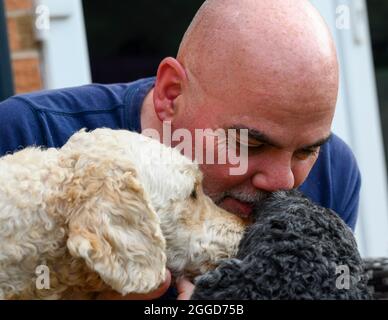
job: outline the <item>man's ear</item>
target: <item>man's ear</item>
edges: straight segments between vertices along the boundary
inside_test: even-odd
[[[182,87],[187,78],[186,73],[182,65],[175,59],[171,57],[167,57],[161,62],[158,69],[154,92],[154,101],[155,111],[160,121],[172,121],[176,113],[174,106],[174,100],[178,98],[182,93]]]

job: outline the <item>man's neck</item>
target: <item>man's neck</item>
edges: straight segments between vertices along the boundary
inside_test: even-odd
[[[153,101],[153,97],[154,89],[152,89],[146,96],[142,104],[140,117],[141,125],[142,130],[149,129],[154,129],[158,131],[161,138],[162,134],[162,127],[161,122],[156,115]]]

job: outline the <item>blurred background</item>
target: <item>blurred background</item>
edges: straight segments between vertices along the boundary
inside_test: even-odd
[[[155,75],[159,63],[165,56],[175,56],[181,39],[193,16],[204,0],[148,0],[138,1],[116,0],[109,2],[105,0],[0,0],[0,101],[11,95],[39,90],[82,85],[93,82],[104,83],[128,82],[141,78]],[[336,42],[341,66],[341,85],[336,116],[333,130],[349,144],[357,157],[363,177],[359,220],[356,235],[362,255],[366,257],[388,256],[388,228],[387,153],[383,150],[388,150],[388,1],[376,0],[310,0],[324,17],[330,27]]]

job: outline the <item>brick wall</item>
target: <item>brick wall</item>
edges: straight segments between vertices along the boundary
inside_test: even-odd
[[[15,89],[15,93],[25,93],[42,89],[42,76],[40,68],[40,54],[39,45],[35,38],[34,31],[34,15],[33,0],[5,0],[5,5],[7,18],[9,41],[10,46]]]

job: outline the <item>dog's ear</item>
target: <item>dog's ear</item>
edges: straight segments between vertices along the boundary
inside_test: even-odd
[[[68,229],[69,230],[67,246],[72,256],[84,259],[89,268],[97,272],[103,281],[117,291],[123,294],[134,293],[145,293],[155,290],[166,278],[166,268],[165,240],[162,234],[158,217],[148,200],[131,164],[114,152],[107,158],[98,152],[92,155],[87,152],[73,152],[73,174],[65,189],[65,193]]]

